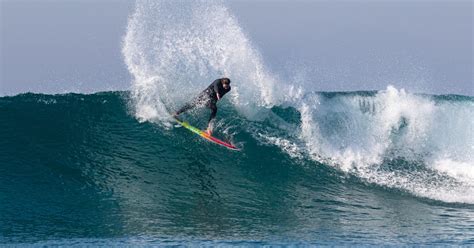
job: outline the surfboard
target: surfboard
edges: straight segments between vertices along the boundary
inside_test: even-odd
[[[238,151],[241,150],[232,144],[218,139],[195,127],[191,126],[188,122],[179,120],[180,119],[176,118],[174,119],[182,126],[194,133],[211,142],[225,147],[229,149]]]

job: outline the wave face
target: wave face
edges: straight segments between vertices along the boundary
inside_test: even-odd
[[[137,121],[133,107],[133,92],[110,92],[87,95],[76,94],[56,95],[27,94],[0,98],[0,243],[64,244],[134,245],[138,244],[207,245],[323,244],[338,245],[359,243],[370,244],[472,244],[473,195],[471,154],[472,134],[466,127],[466,121],[472,121],[473,99],[469,97],[447,96],[419,96],[391,89],[380,92],[314,93],[307,95],[300,109],[286,106],[273,106],[257,121],[248,119],[229,101],[220,102],[216,135],[233,140],[243,151],[234,152],[208,142],[180,127],[165,128],[159,123]],[[206,124],[199,119],[208,115],[207,111],[199,111],[187,117],[199,125]],[[415,108],[403,107],[416,100]],[[390,102],[395,102],[398,110],[390,109]]]

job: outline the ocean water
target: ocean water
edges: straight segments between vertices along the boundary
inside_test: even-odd
[[[85,244],[120,245],[153,244],[208,245],[315,244],[339,245],[348,244],[474,244],[474,192],[472,168],[472,130],[465,128],[473,118],[474,98],[458,96],[414,96],[430,103],[434,121],[418,140],[409,134],[419,120],[404,116],[390,134],[384,152],[370,151],[372,139],[380,139],[375,131],[378,101],[386,97],[387,92],[315,93],[321,104],[312,124],[296,108],[275,106],[269,109],[264,120],[252,121],[243,116],[227,101],[220,103],[216,135],[233,140],[243,151],[237,152],[212,144],[180,127],[166,128],[150,121],[139,122],[130,109],[131,92],[105,92],[89,95],[76,94],[54,95],[28,94],[0,98],[0,243],[81,245]],[[357,128],[372,124],[363,135]],[[317,125],[319,134],[314,126],[308,132],[306,125]],[[194,117],[209,114],[205,110]]]
[[[81,246],[86,245],[201,245],[206,246],[317,245],[474,245],[474,100],[473,96],[417,94],[388,85],[384,90],[351,92],[319,92],[313,89],[319,83],[271,71],[265,65],[265,61],[223,2],[137,1],[123,39],[123,58],[132,76],[131,90],[80,94],[75,93],[52,95],[30,93],[0,97],[0,244]],[[242,150],[232,151],[208,142],[175,124],[169,113],[197,94],[213,80],[223,75],[232,79],[232,91],[221,100],[213,133],[218,137],[232,142]],[[205,127],[209,109],[196,109],[182,116],[200,129]]]

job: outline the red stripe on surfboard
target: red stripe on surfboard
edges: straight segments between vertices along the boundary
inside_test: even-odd
[[[220,140],[214,137],[207,134],[208,133],[203,133],[202,136],[209,140],[221,145],[225,146],[229,148],[238,150],[238,148],[233,145]]]

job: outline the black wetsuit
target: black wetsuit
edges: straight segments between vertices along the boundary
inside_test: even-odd
[[[203,91],[193,100],[187,103],[180,109],[175,113],[178,115],[184,112],[197,106],[205,106],[211,109],[211,114],[209,119],[209,123],[213,119],[214,119],[217,113],[217,108],[216,104],[218,100],[217,93],[218,93],[221,99],[225,94],[231,90],[230,84],[228,89],[225,89],[222,84],[221,79],[216,79]]]

